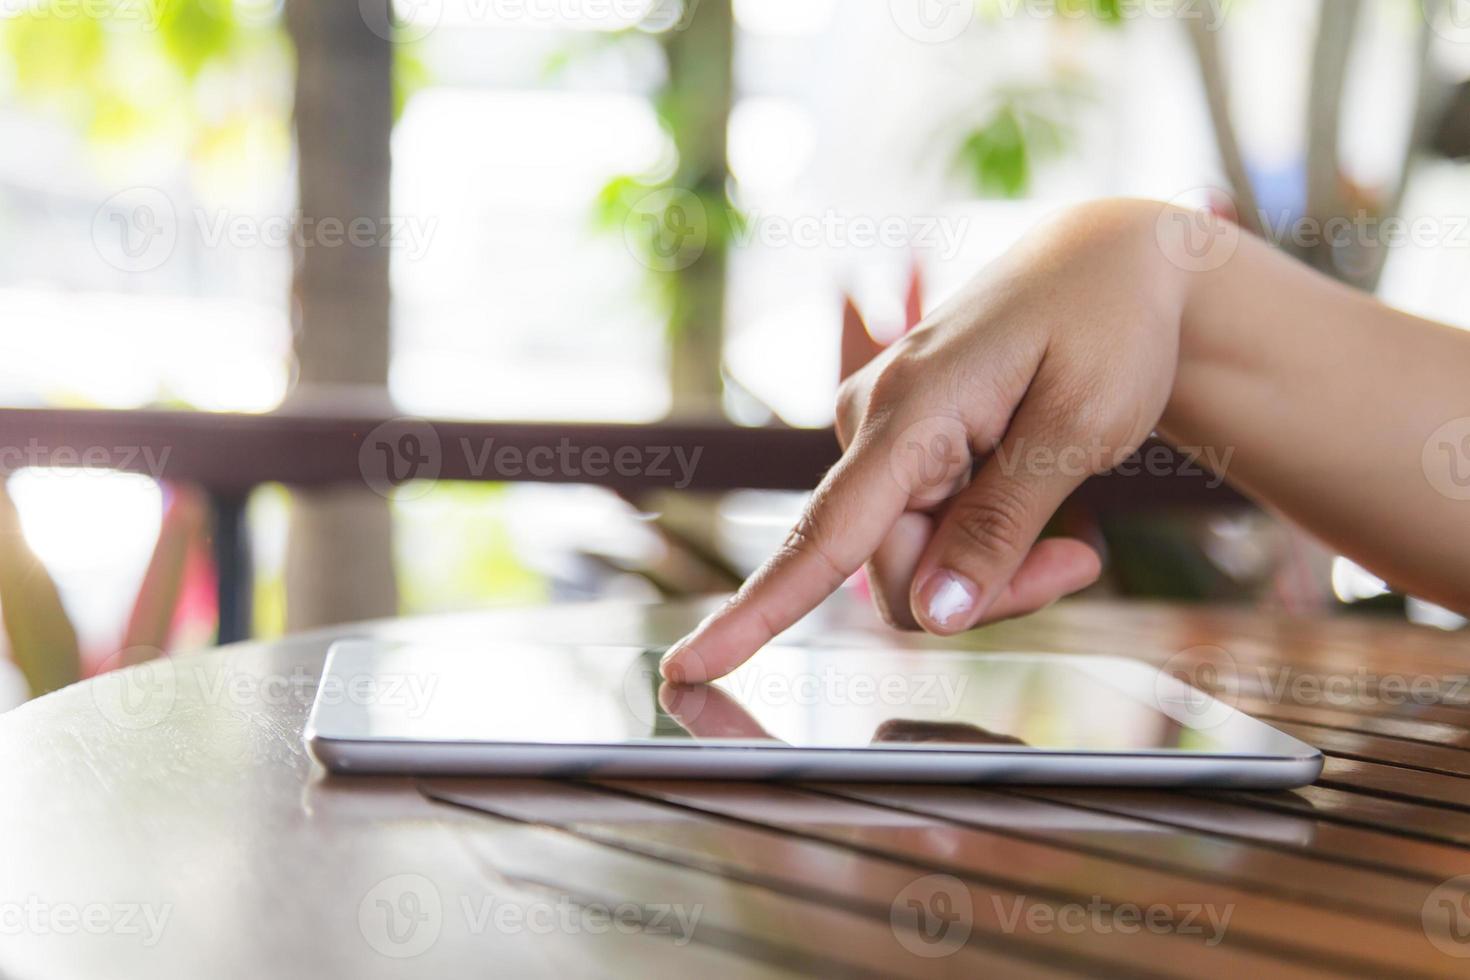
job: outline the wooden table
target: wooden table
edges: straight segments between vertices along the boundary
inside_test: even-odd
[[[1331,757],[1317,786],[1289,793],[935,787],[327,778],[302,749],[301,730],[330,635],[320,634],[175,658],[72,687],[0,717],[0,973],[8,977],[124,977],[669,976],[1128,976],[1470,975],[1470,652],[1464,636],[1364,620],[1287,621],[1220,609],[1074,602],[957,641],[984,648],[1112,651],[1169,664],[1321,748]],[[348,633],[481,640],[510,636],[641,644],[669,642],[700,616],[702,607],[603,604],[386,623]],[[892,640],[853,599],[837,598],[794,632],[816,643],[870,644]]]

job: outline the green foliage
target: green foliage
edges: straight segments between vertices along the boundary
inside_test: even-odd
[[[168,0],[162,7],[158,31],[161,43],[170,60],[186,78],[193,79],[210,60],[226,58],[236,49],[241,28],[234,19],[234,6],[231,0]]]
[[[955,158],[956,165],[969,179],[978,192],[985,196],[1012,199],[1023,197],[1030,191],[1038,164],[1062,156],[1075,141],[1071,119],[1081,97],[1079,89],[1065,82],[1053,88],[1024,88],[1005,90],[998,93],[991,109],[961,142]]]
[[[18,94],[24,101],[63,113],[95,141],[115,144],[186,132],[204,144],[220,130],[241,127],[241,114],[260,113],[259,103],[230,104],[227,108],[200,105],[195,80],[214,65],[243,72],[259,67],[261,60],[284,61],[284,35],[277,23],[237,22],[231,0],[93,0],[86,4],[50,0],[0,22],[0,43],[14,66]],[[289,106],[272,107],[284,126]]]
[[[1091,20],[1110,26],[1121,25],[1124,21],[1124,0],[1051,0],[1048,9],[1054,10],[1058,18],[1069,22]],[[993,20],[1002,19],[1023,5],[1036,0],[980,0],[979,6],[981,14]]]
[[[600,190],[593,207],[594,226],[605,233],[620,235],[640,263],[648,270],[647,284],[655,301],[666,314],[676,311],[685,282],[684,271],[708,257],[725,254],[746,227],[746,220],[721,187],[680,188],[672,181],[625,175],[613,178]],[[679,318],[670,316],[670,331],[677,331]]]
[[[414,542],[414,548],[399,548],[396,564],[400,572],[401,613],[408,615],[481,607],[487,604],[534,603],[548,600],[547,578],[527,566],[517,553],[510,529],[505,484],[441,482],[424,498],[394,500],[393,509],[396,525],[404,530],[398,540]]]
[[[49,0],[0,21],[0,48],[13,64],[18,96],[34,105],[62,113],[98,144],[120,144],[187,135],[189,152],[230,160],[242,135],[265,128],[278,133],[284,161],[290,120],[289,86],[252,84],[247,95],[222,98],[220,85],[206,91],[198,83],[205,74],[219,71],[255,81],[280,77],[290,70],[290,44],[280,17],[265,17],[252,0],[87,0]],[[429,81],[429,72],[414,45],[396,45],[394,52],[394,114],[397,119],[409,98]],[[238,85],[222,91],[242,91]]]
[[[432,80],[432,74],[423,58],[418,44],[399,44],[394,48],[393,81],[393,118],[396,122],[401,116],[409,100],[418,92],[429,85]]]

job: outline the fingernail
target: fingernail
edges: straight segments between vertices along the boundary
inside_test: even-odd
[[[978,588],[965,577],[946,569],[940,569],[931,575],[920,591],[920,602],[931,625],[944,629],[957,629],[966,623],[975,609],[979,594]]]
[[[686,646],[680,643],[669,649],[660,660],[659,671],[662,677],[672,683],[682,683],[685,673],[682,667],[677,661]]]

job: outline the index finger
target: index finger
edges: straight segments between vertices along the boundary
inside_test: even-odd
[[[661,663],[662,676],[677,683],[697,683],[726,675],[828,597],[872,555],[907,505],[909,495],[890,471],[886,452],[871,438],[860,438],[824,478],[785,543],[724,606],[671,648]]]

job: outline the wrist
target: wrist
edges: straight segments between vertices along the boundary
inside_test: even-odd
[[[1155,204],[1155,243],[1159,275],[1169,282],[1170,311],[1176,335],[1177,352],[1172,389],[1157,429],[1166,440],[1177,443],[1197,413],[1190,397],[1202,388],[1197,382],[1200,372],[1222,356],[1230,338],[1220,336],[1216,317],[1209,316],[1210,294],[1217,289],[1245,234],[1236,223],[1205,211],[1190,210],[1166,204]]]

